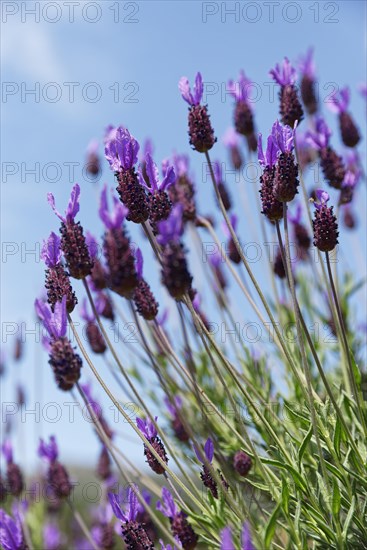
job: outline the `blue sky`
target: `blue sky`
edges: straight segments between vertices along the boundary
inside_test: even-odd
[[[8,335],[14,323],[25,322],[28,330],[34,328],[33,303],[43,284],[43,265],[37,254],[41,241],[59,224],[46,202],[46,192],[53,191],[60,209],[66,205],[72,184],[77,180],[82,188],[80,219],[85,227],[100,235],[102,231],[96,209],[101,182],[115,183],[105,162],[101,181],[97,184],[90,182],[82,171],[86,147],[91,138],[101,139],[106,125],[123,123],[141,142],[147,137],[153,138],[157,163],[175,150],[190,154],[198,190],[200,210],[207,214],[215,208],[210,183],[202,180],[202,157],[190,150],[187,138],[187,109],[178,92],[177,83],[182,74],[193,80],[196,70],[201,70],[206,86],[208,104],[216,134],[220,139],[232,119],[233,101],[221,91],[229,78],[237,78],[241,67],[256,84],[260,96],[254,104],[257,128],[266,135],[278,114],[278,100],[271,95],[273,88],[268,71],[286,55],[293,61],[310,46],[314,46],[320,86],[320,98],[324,102],[335,86],[350,85],[352,92],[351,110],[365,136],[366,105],[357,90],[359,84],[366,81],[365,29],[367,5],[361,1],[333,2],[262,2],[175,2],[76,2],[74,17],[65,3],[35,2],[3,2],[2,25],[2,180],[1,184],[2,278],[1,292],[2,344],[9,356],[12,340]],[[14,380],[21,380],[26,387],[30,410],[36,400],[41,400],[41,412],[46,401],[60,404],[71,399],[55,389],[45,354],[29,333],[24,358],[19,365],[10,365],[2,389],[4,400],[12,400]],[[92,464],[97,444],[91,429],[79,420],[69,424],[66,408],[62,405],[62,418],[55,424],[37,425],[30,416],[23,426],[28,465],[34,465],[35,437],[57,431],[63,455],[67,460]],[[341,236],[343,259],[357,275],[365,269],[366,233],[365,211],[366,191],[364,183],[359,189],[358,214],[360,222],[358,232]],[[245,242],[253,240],[258,229],[251,214],[255,207],[253,184],[242,180],[240,184],[233,182],[231,193],[238,205],[236,211],[240,219],[239,232]],[[155,288],[159,277],[155,264],[147,257],[145,272]],[[333,143],[340,148],[335,116],[323,106],[323,110],[334,132]],[[212,157],[225,161],[227,157],[219,138]],[[140,443],[131,445],[131,455],[142,464]],[[260,281],[265,267],[259,263],[254,269]],[[134,227],[132,237],[142,239]],[[365,155],[364,140],[359,150]],[[205,281],[197,280],[200,289]]]

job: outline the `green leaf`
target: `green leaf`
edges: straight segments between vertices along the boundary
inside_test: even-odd
[[[337,479],[333,478],[333,493],[332,508],[332,512],[335,518],[338,518],[339,516],[341,505],[341,496]]]
[[[342,535],[343,540],[346,540],[348,530],[354,513],[355,508],[356,500],[355,496],[353,496],[351,504],[351,506],[347,515],[344,525]]]
[[[312,436],[313,430],[312,424],[311,423],[309,429],[304,438],[298,452],[298,461],[299,465],[301,464],[303,455]]]
[[[264,542],[266,550],[267,549],[269,549],[275,532],[276,525],[276,521],[280,511],[281,502],[280,504],[280,501],[274,510],[270,518],[266,528]]]
[[[340,452],[341,434],[342,433],[341,428],[341,423],[338,415],[336,422],[334,436],[333,440],[334,448],[339,459],[341,458]]]
[[[286,479],[283,475],[282,478],[282,491],[281,495],[282,499],[282,506],[286,514],[288,514],[289,510],[289,495],[290,495],[289,491],[289,487]]]
[[[352,366],[352,368],[354,376],[357,386],[360,386],[362,379],[360,370],[356,362],[353,354],[350,348],[348,351],[350,355]]]
[[[307,492],[307,484],[299,472],[292,466],[286,463],[281,462],[273,459],[269,459],[264,457],[260,457],[262,462],[279,468],[287,470],[292,476],[294,480],[296,485],[303,491]]]

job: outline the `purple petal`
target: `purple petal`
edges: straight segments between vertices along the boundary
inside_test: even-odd
[[[53,327],[52,313],[48,304],[36,298],[35,303],[35,309],[38,316],[43,323],[44,326],[48,332],[50,336],[54,336]]]
[[[119,496],[116,494],[109,492],[108,494],[108,498],[114,514],[116,518],[122,521],[128,521],[128,519],[122,510],[120,505]]]
[[[204,463],[204,458],[201,450],[194,444],[193,445],[193,449],[197,458],[200,463]]]
[[[50,462],[54,462],[57,459],[58,455],[58,449],[55,437],[51,435],[50,439],[50,443],[48,444],[42,439],[40,439],[40,443],[38,449],[38,456],[45,459]]]
[[[147,430],[146,421],[138,417],[136,419],[136,423],[138,428],[144,436],[148,439],[149,439],[149,435]]]
[[[155,192],[158,191],[159,185],[159,173],[158,168],[154,161],[149,153],[147,153],[145,159],[145,167],[146,171],[149,181],[151,187],[151,191]]]
[[[66,219],[60,214],[56,208],[55,203],[55,199],[53,194],[51,193],[47,193],[47,200],[54,212],[61,221],[66,222]]]
[[[317,201],[314,202],[314,206],[318,209],[322,208],[330,199],[330,197],[328,193],[322,189],[317,189],[315,192],[316,198],[317,196]]]
[[[209,437],[206,442],[204,446],[204,449],[206,457],[209,463],[213,463],[212,462],[214,455],[214,445],[213,440]]]
[[[315,65],[313,59],[313,47],[309,48],[305,55],[300,57],[299,66],[299,68],[304,77],[305,76],[306,76],[311,79],[314,80],[315,76]]]
[[[158,242],[163,245],[164,245],[171,241],[177,242],[182,235],[183,231],[183,220],[182,222],[183,206],[178,202],[172,209],[168,218],[165,220],[158,223],[159,234],[157,237]]]
[[[258,138],[258,158],[259,164],[263,167],[265,167],[267,163],[266,160],[263,150],[262,143],[262,135],[263,134],[259,133]]]
[[[41,257],[45,262],[48,267],[53,267],[57,265],[60,261],[61,257],[60,243],[61,239],[52,231],[47,241],[44,241],[43,246],[41,252]]]
[[[235,546],[233,545],[231,528],[230,527],[226,527],[221,531],[220,535],[221,539],[221,543],[220,550],[235,550]]]
[[[80,315],[82,319],[88,322],[94,321],[94,315],[90,314],[88,311],[86,298],[84,298],[80,307],[79,310]]]
[[[66,336],[67,324],[66,299],[66,295],[64,295],[61,302],[56,302],[54,307],[53,322],[53,334],[56,338],[60,338]]]
[[[268,138],[267,142],[266,157],[266,161],[267,165],[271,167],[276,163],[278,155],[279,150],[273,139],[271,135]]]
[[[4,549],[5,550],[19,550],[23,545],[23,536],[20,521],[18,520],[15,521],[12,517],[7,514],[4,510],[0,509],[0,542]]]
[[[175,183],[176,179],[176,175],[173,167],[171,166],[170,166],[166,169],[164,177],[160,185],[160,190],[164,191],[170,187],[171,185]]]
[[[157,510],[161,512],[167,517],[172,518],[176,515],[178,511],[173,498],[169,490],[165,487],[163,487],[162,490],[162,501],[158,501],[157,506],[156,505]]]
[[[70,222],[74,220],[76,215],[79,211],[80,207],[79,203],[80,193],[80,186],[77,184],[75,184],[72,189],[71,194],[67,208],[65,213],[66,215],[66,219],[69,223]]]
[[[200,72],[198,72],[195,79],[194,96],[194,100],[196,105],[200,104],[203,94],[203,83],[202,76]]]
[[[192,106],[195,104],[194,99],[191,93],[189,81],[187,77],[181,77],[179,81],[178,86],[180,92],[183,98],[188,104]]]
[[[129,521],[135,521],[138,511],[139,500],[136,494],[137,488],[136,484],[135,486],[135,490],[129,487],[128,494],[129,508],[128,513],[128,517]]]
[[[114,195],[112,199],[113,203],[112,211],[110,212],[108,205],[107,194],[107,185],[106,183],[101,193],[100,202],[99,215],[104,224],[107,229],[119,229],[121,226],[128,212],[128,210]]]

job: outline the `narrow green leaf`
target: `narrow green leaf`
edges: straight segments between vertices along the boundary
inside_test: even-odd
[[[284,510],[287,515],[289,511],[289,487],[286,479],[283,475],[282,480],[282,491],[281,495],[282,499],[282,505]]]
[[[287,470],[292,476],[297,486],[303,491],[307,491],[307,482],[303,478],[299,472],[292,466],[286,463],[283,463],[279,461],[262,457],[261,461],[267,464],[272,465],[279,468]]]
[[[341,455],[340,454],[341,434],[341,423],[338,415],[336,422],[334,436],[333,440],[334,448],[339,459],[340,459]]]
[[[332,508],[332,512],[335,518],[338,518],[339,516],[341,505],[341,496],[337,479],[333,478],[333,493]]]
[[[276,525],[276,521],[279,514],[281,503],[279,502],[272,514],[267,525],[265,533],[265,537],[264,542],[266,550],[267,549],[269,548],[274,536]]]
[[[305,436],[299,449],[298,454],[298,463],[301,464],[303,455],[312,436],[313,430],[312,424],[311,424],[308,431]]]
[[[356,500],[355,496],[353,496],[351,504],[351,506],[347,515],[344,525],[342,535],[343,540],[346,540],[348,530],[354,513],[355,508]]]

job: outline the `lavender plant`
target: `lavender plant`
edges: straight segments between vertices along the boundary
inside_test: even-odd
[[[238,82],[229,81],[234,103],[233,124],[224,137],[233,167],[239,171],[246,157],[257,151],[261,175],[255,185],[263,236],[272,235],[277,243],[276,257],[261,259],[270,274],[269,285],[261,286],[240,242],[241,207],[234,203],[219,160],[213,163],[210,156],[217,143],[208,105],[203,105],[203,78],[198,71],[193,92],[186,76],[179,80],[179,91],[188,105],[189,145],[205,159],[216,199],[217,214],[210,218],[199,213],[200,186],[190,171],[188,150],[162,161],[162,178],[153,159],[150,141],[138,167],[140,145],[126,127],[109,128],[105,140],[105,156],[117,180],[117,193],[105,185],[100,194],[99,216],[106,231],[99,237],[84,231],[77,217],[81,188],[75,183],[64,217],[56,209],[53,194],[47,199],[61,221],[60,238],[52,231],[41,252],[46,265],[46,300],[36,299],[36,312],[50,336],[43,341],[57,386],[88,406],[94,431],[101,445],[95,468],[103,489],[98,512],[74,506],[70,499],[72,484],[67,470],[59,461],[55,435],[48,444],[41,440],[37,453],[47,461],[46,483],[54,497],[54,504],[29,502],[25,510],[20,503],[25,479],[14,460],[10,438],[2,446],[7,465],[6,479],[1,479],[0,541],[4,550],[43,548],[144,549],[159,548],[191,550],[201,548],[228,550],[328,548],[332,549],[367,548],[367,439],[366,372],[359,364],[362,347],[350,301],[360,284],[346,271],[332,269],[331,260],[341,232],[354,226],[347,216],[363,177],[357,155],[344,159],[330,143],[331,134],[315,95],[316,73],[311,49],[301,61],[301,100],[298,96],[296,69],[287,58],[270,73],[279,86],[279,120],[270,121],[265,151],[247,92],[251,82],[241,70]],[[94,396],[97,386],[126,423],[150,469],[142,472],[129,458],[127,441],[118,440]],[[135,325],[138,342],[132,364],[128,363],[126,350],[109,338],[105,321],[113,319],[128,320]],[[342,142],[353,149],[361,136],[349,112],[349,93],[346,88],[333,98],[332,107],[339,115]],[[247,346],[240,336],[235,312],[237,303],[246,318],[253,314],[270,341],[264,348]],[[324,176],[322,187],[315,190],[306,169],[313,157],[319,160]],[[325,322],[335,336],[332,345],[325,344],[310,327]],[[120,395],[128,395],[140,411],[133,419],[121,404]],[[223,342],[212,327],[218,319],[230,326],[229,338]],[[87,348],[75,323],[78,301],[86,328]],[[100,173],[100,161],[94,146],[88,149],[92,174]],[[128,229],[141,226],[140,248],[134,250]],[[67,529],[63,517],[66,504],[77,530]],[[159,275],[161,287],[153,291],[147,280]],[[143,277],[143,257],[150,255],[150,268]],[[210,243],[213,254],[193,256]],[[298,126],[305,116],[309,130],[301,135]],[[66,333],[68,325],[79,347],[75,349]],[[222,247],[218,221],[222,223],[226,246]],[[297,261],[291,261],[291,244],[297,250]],[[107,368],[117,384],[106,383]],[[84,285],[73,288],[73,279],[81,280]],[[162,298],[170,305],[162,314]],[[203,275],[206,287],[199,293]],[[346,228],[339,225],[343,215]]]

